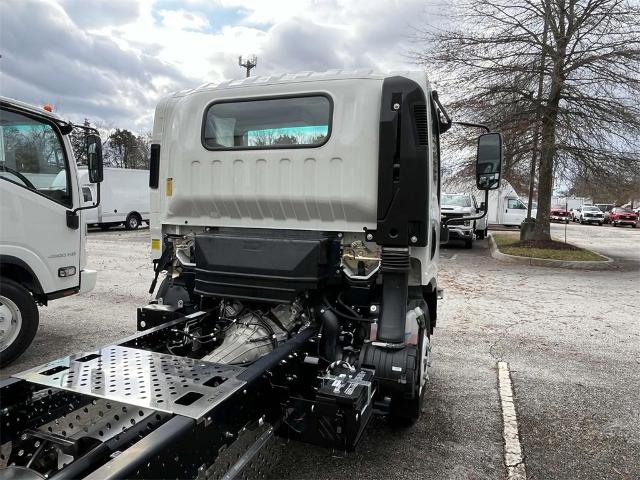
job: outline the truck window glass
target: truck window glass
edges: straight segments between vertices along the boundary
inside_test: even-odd
[[[506,208],[513,209],[526,209],[526,206],[518,199],[508,199],[508,207]]]
[[[328,97],[317,95],[306,96],[223,102],[213,103],[206,110],[203,129],[203,144],[205,148],[213,150],[315,147],[322,145],[328,140],[331,129],[331,121],[332,105]]]
[[[442,196],[441,205],[446,206],[469,207],[471,207],[471,198],[466,195],[448,195],[446,194]]]
[[[0,110],[0,178],[37,192],[65,206],[72,207],[72,197],[69,182],[68,166],[65,151],[58,134],[52,125],[26,116],[19,113],[6,110]]]
[[[83,197],[83,201],[86,202],[91,202],[92,200],[92,196],[91,191],[89,187],[82,187]]]

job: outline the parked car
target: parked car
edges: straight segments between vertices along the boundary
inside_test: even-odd
[[[619,207],[615,207],[610,212],[609,216],[612,226],[627,225],[633,226],[631,228],[636,228],[638,221],[638,216],[632,209],[628,208]]]
[[[595,206],[591,205],[583,205],[573,210],[573,220],[581,224],[590,223],[596,223],[601,226],[604,222],[604,213],[600,209]]]
[[[551,207],[550,214],[550,220],[553,221],[562,222],[568,224],[570,220],[570,212],[564,207],[561,206]]]

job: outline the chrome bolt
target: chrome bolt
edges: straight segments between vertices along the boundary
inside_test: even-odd
[[[369,232],[366,236],[366,239],[369,241],[373,240],[373,235],[370,233]]]
[[[400,106],[400,104],[399,103],[395,103],[393,106],[394,111],[395,110],[399,110]]]
[[[418,240],[416,236],[412,236],[410,239],[410,240],[412,243],[416,243]]]
[[[337,234],[338,238],[342,238],[343,237],[343,233],[340,232]]]
[[[370,312],[374,313],[375,312],[377,311],[377,306],[375,305],[371,305],[370,308]]]

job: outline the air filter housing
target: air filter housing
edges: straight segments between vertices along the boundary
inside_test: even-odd
[[[339,253],[340,245],[336,235],[321,232],[255,229],[222,229],[197,235],[195,241],[195,259],[196,263],[195,294],[212,297],[229,297],[253,301],[277,303],[287,303],[293,301],[296,296],[303,291],[317,289],[321,283],[333,276],[339,267]]]

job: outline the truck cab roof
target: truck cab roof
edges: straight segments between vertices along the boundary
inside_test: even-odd
[[[57,122],[64,121],[60,116],[52,112],[47,111],[41,106],[37,106],[24,102],[7,97],[3,96],[0,96],[0,104],[5,105],[13,106],[32,113],[42,116],[47,117]]]
[[[369,80],[382,81],[386,78],[394,76],[401,76],[424,82],[427,78],[424,71],[397,71],[384,73],[369,69],[342,70],[336,69],[323,72],[304,71],[295,73],[286,73],[263,76],[254,76],[204,84],[192,89],[187,89],[173,93],[170,97],[177,98],[214,90],[241,89],[280,85],[289,85],[298,83],[321,82],[340,80]]]

